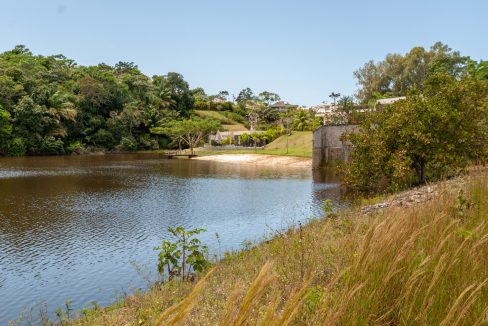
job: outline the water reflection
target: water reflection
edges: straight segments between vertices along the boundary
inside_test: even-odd
[[[186,160],[161,160],[159,156],[145,154],[72,157],[10,158],[0,160],[0,308],[0,325],[17,316],[23,306],[46,302],[51,313],[67,299],[72,299],[77,309],[94,300],[103,305],[113,302],[116,291],[130,292],[135,288],[145,287],[145,283],[132,266],[133,261],[154,271],[156,255],[151,249],[167,236],[167,226],[204,227],[209,231],[201,237],[213,251],[217,251],[216,231],[219,235],[223,250],[238,249],[243,240],[257,241],[271,232],[320,214],[320,204],[326,197],[339,201],[340,192],[337,178],[325,172],[314,174],[305,169],[270,168],[262,166],[238,165]]]

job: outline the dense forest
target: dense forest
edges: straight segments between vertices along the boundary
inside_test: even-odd
[[[45,56],[32,54],[25,46],[20,45],[11,50],[0,54],[0,154],[12,156],[78,153],[93,150],[130,151],[142,149],[157,149],[175,146],[176,137],[173,129],[167,128],[175,125],[174,121],[181,121],[182,125],[215,129],[221,129],[219,121],[213,121],[211,117],[198,117],[194,111],[201,110],[226,111],[228,117],[237,120],[248,128],[254,111],[259,128],[269,129],[281,118],[276,111],[270,110],[269,104],[279,99],[279,95],[266,91],[256,95],[248,88],[243,89],[235,100],[229,101],[229,92],[222,91],[215,95],[207,95],[202,88],[191,89],[181,74],[171,72],[164,75],[145,76],[133,62],[120,62],[112,66],[103,63],[96,66],[81,66],[62,55]]]
[[[260,135],[262,143],[272,141],[275,137],[292,130],[312,130],[325,122],[312,111],[287,104],[287,110],[276,110],[271,104],[280,100],[280,95],[267,91],[256,94],[249,88],[245,88],[235,97],[224,90],[214,95],[207,95],[203,88],[191,88],[180,73],[170,72],[164,75],[145,76],[133,62],[119,62],[113,66],[102,63],[95,66],[82,66],[62,55],[45,56],[32,54],[25,46],[20,45],[11,50],[0,54],[0,155],[18,156],[80,153],[92,151],[128,151],[173,148],[182,145],[182,132],[192,130],[201,134],[191,138],[203,140],[201,131],[209,132],[226,129],[227,120],[245,129],[269,131]],[[444,74],[459,80],[462,76],[474,76],[482,80],[488,80],[488,61],[476,62],[441,43],[437,43],[427,50],[422,47],[415,47],[404,55],[388,54],[382,62],[370,61],[354,73],[360,88],[355,97],[344,96],[338,100],[337,110],[342,111],[332,123],[356,122],[364,120],[355,109],[373,105],[380,98],[406,95],[413,90],[421,90],[431,75]],[[196,143],[183,146],[193,147]]]

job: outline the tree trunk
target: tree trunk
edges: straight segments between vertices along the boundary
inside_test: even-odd
[[[426,180],[425,181],[426,167],[426,163],[422,160],[418,160],[418,161],[414,163],[415,173],[416,171],[417,181],[419,185],[421,185],[425,184]]]
[[[421,164],[420,175],[419,184],[423,185],[423,183],[424,185],[426,181],[425,178],[425,174],[426,166],[425,162],[422,162]]]

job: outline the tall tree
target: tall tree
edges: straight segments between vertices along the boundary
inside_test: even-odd
[[[369,114],[366,120],[361,126],[360,132],[351,134],[347,138],[352,144],[353,149],[350,163],[346,169],[345,182],[355,189],[370,191],[380,191],[386,188],[393,189],[410,184],[413,178],[418,184],[455,174],[472,162],[486,159],[488,152],[488,83],[473,78],[463,77],[459,80],[447,74],[435,74],[428,78],[421,90],[414,90],[406,98]]]
[[[281,99],[279,95],[278,94],[266,91],[262,91],[264,92],[259,93],[259,99],[267,103],[268,107],[273,102],[279,101]]]
[[[188,116],[190,111],[193,107],[194,101],[194,96],[190,90],[189,85],[184,79],[182,75],[174,72],[171,72],[166,75],[162,76],[153,76],[153,81],[160,93],[169,95],[171,99],[170,108],[178,112],[184,116]]]
[[[236,99],[236,101],[238,104],[242,104],[248,101],[250,101],[254,99],[254,95],[253,91],[249,88],[244,88],[246,89],[241,90],[238,95]]]
[[[422,88],[425,82],[431,74],[440,73],[444,73],[458,78],[466,72],[467,61],[467,57],[461,56],[459,52],[453,50],[440,42],[436,42],[428,51],[421,47],[414,47],[406,55],[394,54],[388,54],[385,59],[379,62],[369,61],[362,67],[354,72],[354,75],[357,80],[360,87],[357,96],[363,103],[367,103],[376,93],[386,96],[405,96],[410,89],[418,88]]]

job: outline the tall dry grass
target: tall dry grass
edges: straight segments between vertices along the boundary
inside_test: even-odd
[[[408,208],[393,208],[372,216],[359,216],[356,210],[342,213],[334,219],[315,221],[305,227],[302,234],[292,230],[246,252],[234,253],[215,266],[212,275],[205,277],[188,296],[189,288],[168,283],[164,288],[131,298],[129,303],[111,311],[102,311],[77,322],[95,324],[120,324],[135,317],[139,324],[155,324],[160,317],[179,316],[174,324],[197,325],[441,325],[488,325],[488,175],[484,172],[477,172],[475,176],[444,186],[439,195],[430,202]],[[154,304],[165,297],[164,304]]]

